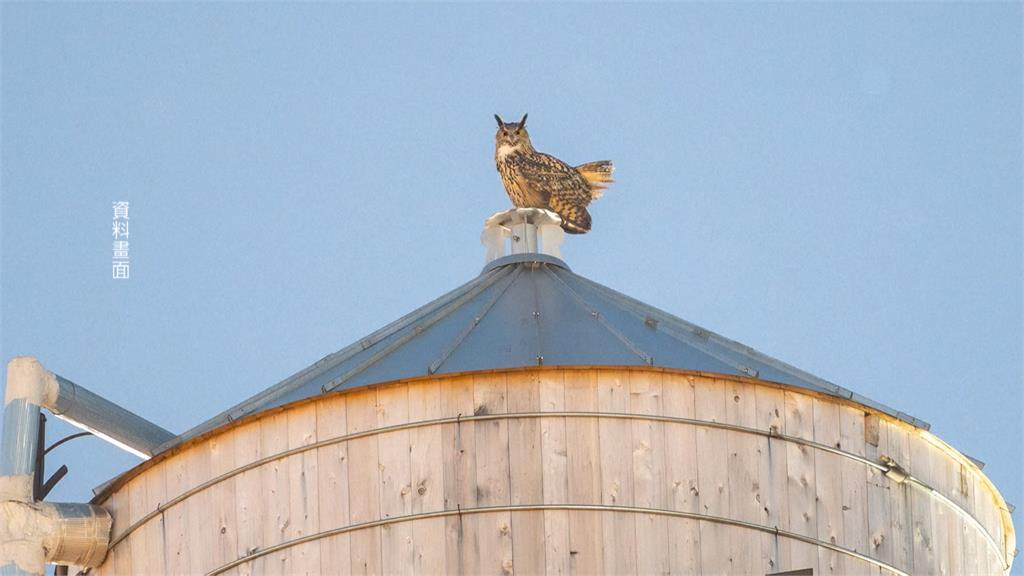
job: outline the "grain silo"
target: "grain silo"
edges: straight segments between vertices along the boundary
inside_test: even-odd
[[[501,214],[486,227],[487,265],[473,280],[183,434],[145,448],[131,437],[120,441],[154,456],[103,487],[89,509],[109,512],[113,525],[103,554],[83,555],[92,575],[155,574],[777,574],[1008,574],[1016,542],[1007,504],[976,463],[929,432],[927,424],[581,277],[559,257],[560,231],[544,213],[522,210]],[[49,560],[73,561],[46,550]]]

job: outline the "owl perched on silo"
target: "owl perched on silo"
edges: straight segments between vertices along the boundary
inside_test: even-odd
[[[506,123],[496,114],[497,124],[495,161],[504,186],[513,204],[517,207],[544,208],[555,212],[563,219],[562,227],[567,233],[581,234],[591,230],[591,217],[586,208],[591,201],[600,197],[605,189],[613,182],[612,175],[614,168],[611,161],[596,161],[573,167],[552,156],[536,151],[533,147],[525,127],[527,115],[518,123]]]

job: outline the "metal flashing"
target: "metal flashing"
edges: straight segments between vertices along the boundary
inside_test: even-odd
[[[569,266],[562,260],[553,256],[539,253],[521,253],[501,257],[487,264],[483,269],[481,275],[498,268],[509,265],[523,263],[546,264],[556,266],[569,271]]]

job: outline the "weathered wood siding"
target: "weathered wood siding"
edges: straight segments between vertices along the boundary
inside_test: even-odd
[[[291,406],[233,426],[144,467],[104,502],[113,514],[116,544],[96,574],[205,574],[244,558],[226,574],[597,574],[762,574],[813,567],[815,574],[885,575],[898,571],[910,574],[1002,574],[1010,537],[1003,502],[977,468],[929,434],[847,402],[751,380],[640,369],[591,368],[522,370],[409,381],[331,395]],[[885,454],[944,497],[896,481],[855,457],[877,462]],[[271,460],[243,472],[238,469],[266,457]],[[814,543],[821,542],[852,551],[854,555]]]

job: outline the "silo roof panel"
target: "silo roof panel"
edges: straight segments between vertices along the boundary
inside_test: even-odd
[[[190,430],[168,443],[165,449],[238,418],[325,393],[418,376],[534,366],[641,365],[744,376],[790,385],[853,400],[924,428],[927,424],[810,374],[571,272],[563,262],[549,256],[527,254],[495,260],[471,281]]]

